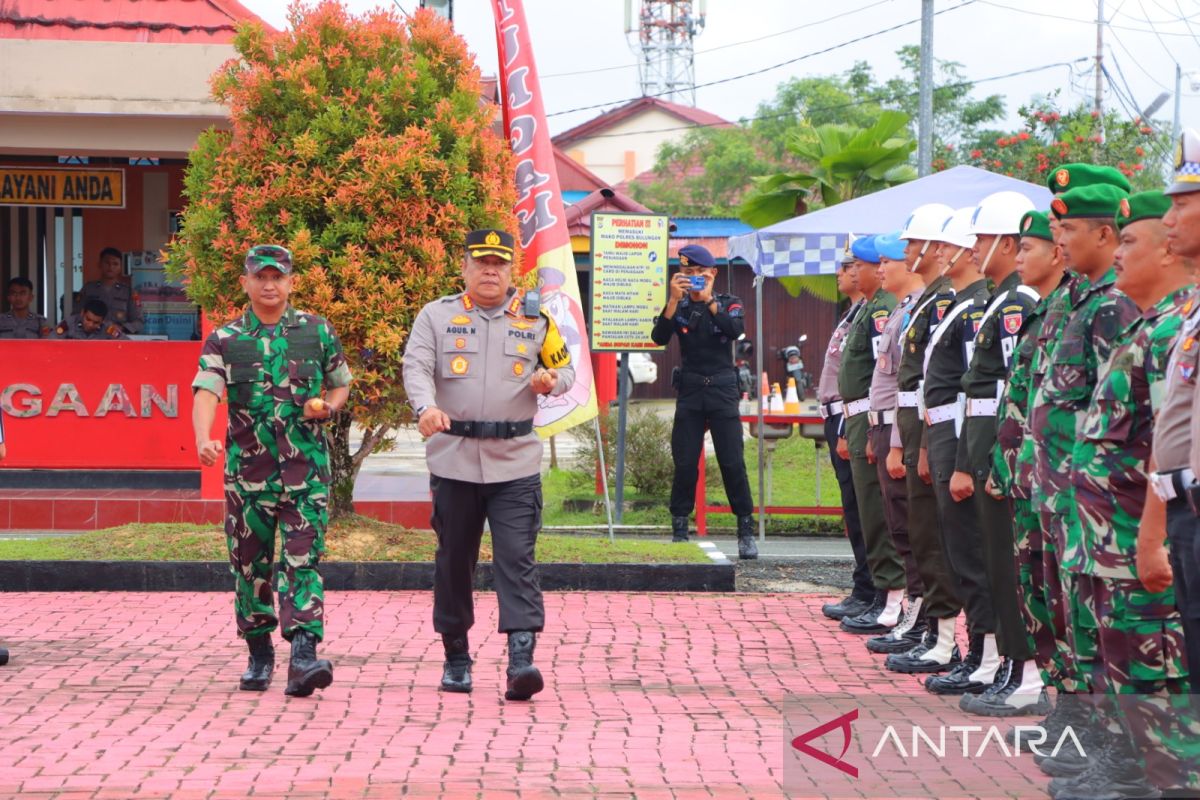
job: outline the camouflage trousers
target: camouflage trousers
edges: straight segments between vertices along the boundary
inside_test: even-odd
[[[1195,699],[1190,696],[1182,624],[1175,607],[1174,591],[1148,592],[1137,579],[1115,579],[1080,574],[1079,583],[1098,623],[1101,668],[1095,672],[1095,689],[1111,697],[1102,701],[1117,727],[1125,730],[1144,759],[1147,775],[1160,788],[1193,785],[1200,773],[1200,716]]]
[[[1059,559],[1065,535],[1065,523],[1061,516],[1047,511],[1044,507],[1038,510],[1039,523],[1043,532],[1042,570],[1044,590],[1047,605],[1050,634],[1053,638],[1055,655],[1050,661],[1060,672],[1048,676],[1048,682],[1060,686],[1062,691],[1070,693],[1089,691],[1089,683],[1080,671],[1089,665],[1081,665],[1081,656],[1089,656],[1093,666],[1098,654],[1098,644],[1089,644],[1088,639],[1072,629],[1074,621],[1079,619],[1079,601],[1073,573],[1062,568]],[[1076,638],[1084,647],[1085,652],[1079,655],[1075,648]]]
[[[235,616],[240,637],[270,634],[282,621],[282,636],[289,640],[297,629],[307,630],[323,640],[323,584],[318,568],[319,559],[325,551],[325,535],[328,519],[328,492],[324,486],[300,492],[241,493],[227,485],[225,493],[226,507],[226,534],[232,572],[235,576]],[[279,566],[272,585],[277,528],[281,535]],[[275,615],[273,589],[279,599],[279,618]]]
[[[1053,623],[1046,591],[1046,581],[1043,564],[1044,556],[1044,535],[1039,518],[1028,498],[1014,498],[1012,502],[1015,554],[1021,613],[1032,652],[1046,684],[1063,691],[1062,678],[1065,671],[1062,656],[1056,647]]]

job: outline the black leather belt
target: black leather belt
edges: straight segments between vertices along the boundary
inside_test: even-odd
[[[737,385],[737,376],[736,372],[722,372],[710,376],[692,372],[682,371],[680,377],[681,381],[681,385],[690,386],[702,385],[705,386],[726,386]]]
[[[484,438],[509,439],[527,435],[533,431],[533,419],[514,422],[496,421],[451,421],[448,434],[470,438]]]

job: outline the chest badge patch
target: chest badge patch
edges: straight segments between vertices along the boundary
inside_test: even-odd
[[[517,343],[516,349],[519,354],[527,354],[528,348],[527,344],[523,343]]]
[[[457,325],[463,325],[470,324],[471,318],[465,315],[458,315],[452,318],[451,323]]]
[[[525,321],[517,319],[510,322],[511,327],[516,328],[520,330],[526,330],[532,328],[533,324]]]
[[[457,356],[451,361],[450,366],[451,372],[456,375],[462,375],[467,373],[469,367],[469,363],[467,359],[461,356]]]
[[[1020,331],[1022,320],[1020,313],[1016,314],[1005,314],[1002,318],[1004,330],[1011,335],[1015,335]]]
[[[517,376],[523,376],[525,369],[524,364],[518,361],[513,363],[513,374]]]
[[[465,338],[460,337],[455,339],[455,347],[460,350],[466,346],[466,342]]]

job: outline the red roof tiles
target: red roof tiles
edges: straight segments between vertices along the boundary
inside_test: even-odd
[[[655,109],[662,111],[694,126],[705,126],[726,127],[733,124],[710,112],[653,97],[643,97],[606,112],[590,120],[557,135],[552,140],[556,146],[566,148],[573,142],[599,134],[616,124],[646,110]]]
[[[33,39],[175,43],[227,43],[232,41],[238,25],[243,21],[262,20],[235,0],[0,0],[0,39]]]

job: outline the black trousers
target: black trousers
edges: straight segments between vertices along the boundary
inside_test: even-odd
[[[500,632],[523,631],[541,632],[544,625],[544,607],[535,564],[535,545],[541,522],[543,500],[540,474],[505,482],[479,484],[431,476],[433,503],[432,525],[438,541],[435,557],[433,619],[435,631],[446,634],[464,634],[474,625],[473,588],[485,518],[491,527],[494,582],[498,600]]]
[[[837,443],[843,415],[839,414],[824,419],[824,430],[831,463],[838,481],[843,509],[846,532],[855,560],[852,595],[857,598],[868,601],[874,601],[875,589],[870,572],[860,516],[853,481],[850,462],[839,455],[837,451]]]
[[[1200,520],[1192,512],[1186,500],[1176,499],[1167,503],[1167,532],[1170,562],[1173,572],[1173,582],[1177,605],[1182,618],[1189,672],[1190,688],[1193,694],[1200,694]]]
[[[868,561],[874,585],[881,591],[897,590],[905,587],[905,576],[902,562],[893,544],[884,513],[884,500],[875,466],[867,461],[868,415],[864,412],[847,419],[845,427],[851,466],[863,529]]]
[[[990,594],[996,621],[996,633],[997,649],[1000,655],[1021,661],[1032,660],[1034,655],[1021,611],[1020,592],[1017,579],[1012,505],[1009,499],[997,500],[986,493],[986,481],[976,477],[974,499],[979,517],[983,538],[985,564],[989,581]]]
[[[947,619],[956,617],[963,609],[942,549],[941,523],[933,487],[920,479],[917,468],[924,425],[915,408],[898,408],[897,419],[904,453],[903,460],[906,467],[906,483],[908,506],[908,525],[909,539],[924,588],[923,614],[932,619]]]
[[[956,585],[958,595],[965,605],[968,621],[968,630],[971,636],[996,632],[996,625],[984,555],[983,536],[975,503],[972,497],[957,503],[950,494],[949,483],[955,470],[958,441],[953,421],[947,421],[928,427],[927,437],[929,461],[941,524],[943,552]]]
[[[743,431],[738,412],[738,390],[735,382],[728,385],[684,385],[680,390],[676,404],[671,441],[674,475],[670,503],[671,516],[689,517],[694,507],[699,463],[706,426],[711,434],[728,501],[734,514],[739,517],[751,515],[755,512],[744,460]]]
[[[905,479],[893,479],[887,470],[886,461],[891,449],[890,443],[892,424],[883,424],[870,428],[868,435],[868,444],[877,459],[875,465],[882,494],[884,514],[894,547],[903,563],[907,593],[911,597],[923,597],[924,587],[910,541],[908,525],[908,499]]]

